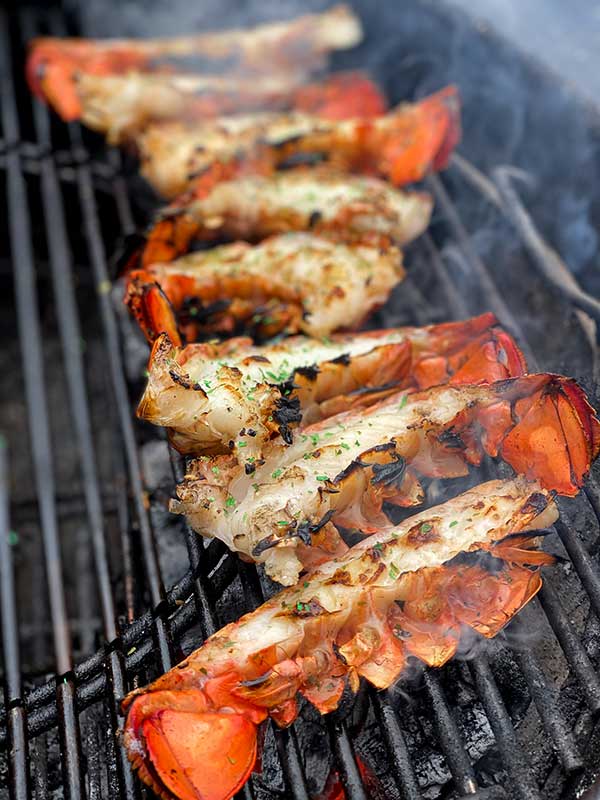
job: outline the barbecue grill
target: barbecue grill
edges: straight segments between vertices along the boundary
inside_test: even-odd
[[[253,567],[240,563],[215,540],[208,545],[165,511],[165,502],[186,466],[160,435],[134,421],[133,407],[143,376],[131,329],[114,297],[109,260],[121,239],[146,221],[150,202],[125,160],[77,124],[63,125],[28,94],[23,77],[23,43],[35,35],[78,33],[81,21],[59,9],[26,8],[0,17],[2,142],[0,164],[7,211],[1,239],[2,323],[5,335],[2,426],[10,448],[0,447],[0,591],[5,704],[0,711],[0,792],[13,798],[133,798],[149,795],[134,778],[116,734],[122,722],[119,703],[126,691],[161,674],[221,625],[258,605],[273,588]],[[597,117],[571,90],[494,35],[476,30],[466,18],[432,3],[415,1],[399,12],[394,4],[362,8],[367,40],[356,52],[335,56],[336,67],[368,65],[394,101],[457,80],[465,99],[465,140],[446,174],[426,180],[437,201],[433,227],[408,251],[409,276],[372,324],[427,324],[492,310],[520,342],[531,367],[565,372],[581,380],[593,399],[596,386],[596,321],[600,320],[593,229],[598,200]],[[262,767],[239,795],[257,800],[316,798],[331,770],[336,770],[348,800],[456,798],[600,798],[600,581],[599,548],[600,490],[593,474],[582,497],[561,504],[561,519],[546,545],[562,559],[546,570],[542,592],[496,641],[471,640],[460,657],[442,670],[424,670],[414,663],[398,685],[386,692],[365,691],[323,720],[307,707],[290,730],[267,729]],[[431,482],[428,500],[438,501],[460,489]],[[498,468],[487,462],[472,483]],[[574,273],[548,242],[563,252]]]

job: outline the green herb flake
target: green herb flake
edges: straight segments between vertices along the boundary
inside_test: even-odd
[[[458,525],[458,521],[456,520],[454,520],[450,522],[449,527],[456,527],[454,526]]]
[[[394,580],[398,577],[399,573],[399,571],[397,567],[394,563],[391,563],[389,569],[389,575],[390,579]]]
[[[290,523],[286,520],[279,520],[278,522],[277,520],[277,525],[282,526],[288,526],[289,524]]]
[[[231,507],[235,506],[236,502],[234,498],[230,495],[229,495],[226,500],[225,505],[226,507],[231,508]]]
[[[421,533],[427,533],[432,530],[432,525],[426,522],[421,525],[420,529]]]
[[[212,470],[213,474],[218,475],[220,474],[220,470],[219,467],[215,466],[211,467],[211,472]]]
[[[247,442],[243,441],[239,441],[238,443],[238,447],[241,448],[245,447],[247,446]]]
[[[316,480],[321,482],[328,481],[329,479],[327,475],[316,475]]]
[[[272,478],[275,479],[279,478],[281,475],[283,470],[280,468],[278,468],[272,472],[271,475]]]
[[[398,410],[402,410],[406,405],[408,400],[408,395],[405,394],[402,398],[398,406]]]

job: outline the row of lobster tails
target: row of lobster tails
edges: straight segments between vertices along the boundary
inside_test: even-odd
[[[412,658],[437,668],[456,655],[465,635],[495,636],[541,587],[541,569],[554,561],[542,548],[542,536],[558,516],[554,497],[578,494],[600,449],[600,424],[582,388],[571,378],[548,373],[530,374],[517,342],[492,313],[431,326],[362,330],[366,321],[401,285],[412,268],[402,249],[428,229],[434,203],[415,183],[446,166],[462,134],[458,88],[449,85],[427,97],[389,109],[381,90],[362,72],[316,76],[330,52],[354,46],[363,38],[360,21],[346,5],[258,28],[146,41],[35,40],[26,66],[30,86],[66,120],[78,119],[135,154],[148,184],[166,201],[143,234],[129,241],[120,262],[126,303],[151,348],[145,388],[137,409],[138,418],[166,429],[172,446],[186,456],[186,473],[169,505],[202,536],[218,538],[243,560],[255,563],[284,588],[256,610],[218,631],[172,670],[124,699],[124,746],[138,776],[164,800],[228,800],[245,784],[257,763],[260,727],[269,717],[280,727],[293,723],[302,697],[325,715],[365,681],[380,689],[393,685]],[[427,497],[430,482],[468,477],[486,458],[511,467],[515,477],[480,484],[437,506]]]

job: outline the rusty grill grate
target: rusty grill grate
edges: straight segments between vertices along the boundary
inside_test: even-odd
[[[5,704],[0,711],[0,738],[6,749],[7,768],[0,778],[11,798],[136,798],[142,793],[114,734],[122,722],[118,703],[127,690],[166,669],[241,608],[230,604],[234,593],[241,594],[245,610],[259,605],[268,589],[256,570],[227,555],[217,541],[207,547],[188,529],[182,528],[187,551],[178,550],[179,579],[166,559],[154,501],[143,478],[144,448],[158,437],[134,423],[130,382],[107,260],[120,236],[134,232],[140,209],[132,204],[119,153],[99,150],[97,141],[76,124],[60,126],[43,105],[29,100],[16,69],[24,41],[41,32],[66,33],[61,13],[23,10],[16,19],[0,16],[2,167],[14,288],[34,490],[31,504],[13,502],[12,517],[33,519],[45,578],[29,591],[35,604],[48,605],[31,623],[22,604],[23,589],[14,575],[15,548],[10,544],[8,467],[5,450],[0,448],[0,575]],[[253,778],[239,796],[258,800],[279,797],[307,800],[313,792],[306,728],[312,724],[318,744],[339,772],[348,800],[375,798],[568,798],[580,796],[598,773],[600,694],[600,572],[598,564],[600,491],[592,478],[582,498],[564,505],[552,547],[566,559],[550,571],[540,596],[497,642],[477,643],[466,659],[440,671],[418,670],[389,692],[362,691],[354,705],[321,722],[303,717],[288,730],[270,730],[265,747],[265,778]],[[432,229],[410,252],[411,273],[384,315],[385,324],[423,324],[492,310],[520,342],[532,367],[575,370],[595,382],[596,332],[600,303],[584,291],[539,234],[515,188],[521,176],[504,167],[487,177],[459,155],[446,176],[427,179],[438,209]],[[487,268],[453,199],[458,194],[474,197],[494,214],[500,235],[514,240],[507,273]],[[57,407],[50,381],[58,367],[46,355],[48,328],[60,343],[60,371],[69,405]],[[530,282],[547,325],[559,319],[558,331],[531,326],[522,282]],[[82,519],[83,545],[91,559],[81,574],[65,518]],[[80,477],[72,496],[64,498],[63,447],[73,448]],[[95,361],[81,350],[82,337],[91,329],[98,332],[99,356]],[[364,785],[356,754],[376,767],[377,785]],[[55,416],[67,416],[71,439],[56,445]],[[180,457],[171,451],[171,487],[185,469]],[[54,663],[45,666],[36,655],[52,652]]]

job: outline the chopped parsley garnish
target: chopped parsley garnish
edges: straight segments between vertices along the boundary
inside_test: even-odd
[[[398,406],[398,410],[402,410],[405,406],[408,400],[408,395],[405,394],[402,398]]]
[[[236,502],[234,498],[230,495],[229,495],[226,500],[225,505],[226,507],[231,508],[231,507],[235,506]]]
[[[398,577],[399,573],[399,571],[397,567],[394,563],[391,563],[389,569],[389,575],[392,580],[394,580]]]
[[[278,468],[271,473],[271,477],[274,479],[276,479],[281,476],[283,470],[280,468]]]
[[[420,530],[422,533],[426,533],[432,530],[432,525],[426,522],[421,525]]]
[[[454,520],[450,522],[449,527],[453,527],[459,524],[457,520]]]
[[[326,475],[316,475],[316,480],[321,482],[329,480],[328,476]]]

